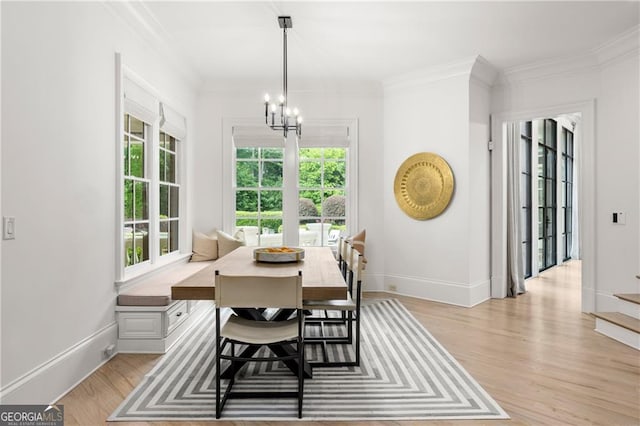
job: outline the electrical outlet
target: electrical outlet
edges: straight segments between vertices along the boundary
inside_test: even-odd
[[[114,354],[115,350],[115,345],[113,344],[111,344],[105,348],[103,352],[105,357],[108,358],[109,358]]]
[[[395,291],[393,292],[397,291],[397,286],[394,284],[389,284],[388,289],[391,291]]]

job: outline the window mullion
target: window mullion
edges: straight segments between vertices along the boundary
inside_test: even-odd
[[[150,259],[151,263],[155,263],[159,257],[159,243],[160,227],[159,222],[160,212],[159,208],[160,190],[159,175],[160,177],[159,162],[160,157],[159,138],[160,128],[159,119],[156,119],[150,127],[149,146],[149,152],[147,165],[149,172],[149,178],[151,182],[149,190],[149,198],[148,202],[149,216],[149,243]]]

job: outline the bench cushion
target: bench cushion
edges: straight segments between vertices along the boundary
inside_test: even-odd
[[[202,262],[191,262],[178,265],[167,270],[160,271],[142,282],[137,284],[118,295],[117,302],[119,306],[166,306],[172,303],[171,294],[171,287],[186,278],[196,273],[210,265],[214,261],[206,261]]]

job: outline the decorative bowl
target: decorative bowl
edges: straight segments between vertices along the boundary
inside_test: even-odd
[[[254,250],[254,258],[257,262],[278,263],[296,262],[304,259],[305,250],[301,248],[291,247],[267,247],[265,248],[258,248]]]

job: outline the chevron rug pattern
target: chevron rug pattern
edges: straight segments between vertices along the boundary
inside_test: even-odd
[[[364,304],[362,308],[361,367],[315,368],[312,379],[305,380],[303,420],[412,420],[445,419],[506,419],[508,415],[434,338],[411,315],[397,300],[376,300]],[[209,420],[215,418],[215,379],[214,308],[208,308],[206,314],[171,351],[167,353],[110,417],[108,421],[132,421]],[[292,399],[242,400],[229,400],[223,412],[223,418],[239,420],[297,420],[296,401]],[[286,368],[274,363],[253,363],[242,369],[234,387],[252,389],[296,388],[295,378]],[[340,359],[352,356],[350,351],[339,350],[343,345],[335,345],[336,350],[329,354]],[[318,345],[308,345],[308,360],[318,357]]]

